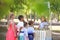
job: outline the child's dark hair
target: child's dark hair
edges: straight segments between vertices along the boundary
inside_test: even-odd
[[[23,15],[19,15],[18,18],[20,21],[22,17],[23,18],[25,17]]]
[[[26,22],[24,22],[24,26],[25,28],[28,23]]]
[[[30,22],[27,24],[31,25],[35,22],[31,21],[28,21]]]

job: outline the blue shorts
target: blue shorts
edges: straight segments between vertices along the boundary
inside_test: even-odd
[[[34,38],[34,34],[32,33],[28,33],[29,40],[33,40]]]

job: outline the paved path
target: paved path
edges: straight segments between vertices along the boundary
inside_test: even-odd
[[[53,40],[60,40],[60,33],[53,32]]]
[[[60,40],[60,33],[52,32],[53,36],[52,34],[53,40]],[[4,33],[0,33],[0,40],[5,40],[5,34]],[[40,33],[35,34],[38,36],[35,40],[40,40],[39,37],[41,36],[37,35]]]

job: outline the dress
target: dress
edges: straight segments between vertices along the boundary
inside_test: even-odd
[[[24,31],[20,31],[20,33],[18,39],[19,40],[24,40],[25,39],[24,36]]]
[[[16,25],[14,23],[10,22],[9,25],[8,32],[7,30],[6,36],[6,40],[16,40],[16,36],[13,35],[15,35],[12,27],[14,27],[15,33],[16,31]],[[14,24],[14,25],[13,26],[13,24]]]
[[[24,28],[24,32],[25,40],[28,40],[28,33],[27,28]]]

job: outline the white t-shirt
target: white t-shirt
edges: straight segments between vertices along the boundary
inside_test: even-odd
[[[18,30],[19,32],[20,27],[23,27],[24,28],[24,23],[20,21],[19,22],[17,25]],[[21,30],[22,32],[23,30],[24,29]]]

